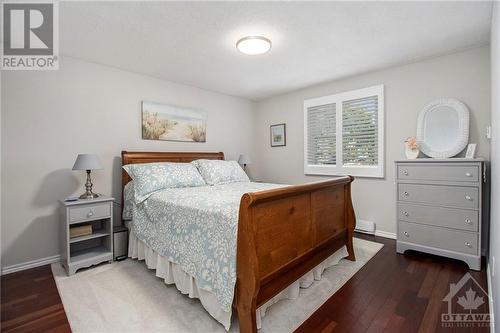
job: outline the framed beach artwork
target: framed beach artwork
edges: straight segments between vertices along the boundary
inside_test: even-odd
[[[142,138],[148,140],[176,141],[189,142],[206,142],[206,127],[207,115],[205,111],[151,102],[142,101]]]
[[[271,148],[272,147],[286,146],[286,124],[278,124],[274,125],[270,125],[271,144]]]

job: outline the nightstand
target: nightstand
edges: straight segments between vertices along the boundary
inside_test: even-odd
[[[60,234],[61,240],[61,261],[68,275],[73,275],[78,269],[101,263],[107,261],[111,263],[113,260],[113,202],[114,198],[110,197],[101,196],[94,199],[88,199],[72,201],[60,201],[61,230]],[[80,227],[80,229],[91,231],[91,233],[74,237],[70,237],[70,228]]]

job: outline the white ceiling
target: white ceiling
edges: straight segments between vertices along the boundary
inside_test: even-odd
[[[488,43],[492,3],[486,2],[210,2],[60,2],[60,53],[79,58],[231,95],[257,100],[306,86],[396,64],[411,62],[426,57],[444,54]],[[247,35],[264,35],[272,40],[273,48],[269,53],[259,56],[247,56],[239,53],[235,47],[236,40]]]

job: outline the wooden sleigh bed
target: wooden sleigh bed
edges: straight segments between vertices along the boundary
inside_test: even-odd
[[[237,278],[234,303],[237,310],[241,332],[256,332],[256,309],[262,305],[323,261],[346,244],[348,254],[347,259],[355,261],[353,246],[353,232],[355,228],[355,216],[351,199],[351,184],[354,177],[347,176],[326,181],[243,194],[240,204],[237,241]],[[122,151],[122,165],[138,163],[165,162],[190,162],[197,159],[224,159],[224,153],[196,152],[134,152]],[[122,189],[131,179],[123,169],[122,174]]]

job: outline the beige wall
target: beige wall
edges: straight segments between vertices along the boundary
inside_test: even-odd
[[[395,215],[394,160],[405,158],[403,142],[406,137],[416,135],[416,121],[418,112],[428,103],[437,98],[446,97],[456,98],[467,104],[471,111],[470,142],[478,143],[478,155],[489,159],[489,144],[484,135],[486,127],[490,122],[490,64],[488,47],[481,47],[464,52],[370,73],[314,86],[259,102],[257,106],[255,141],[257,140],[256,177],[268,181],[284,183],[296,183],[324,179],[325,177],[305,176],[303,170],[303,99],[323,96],[340,92],[381,84],[385,84],[385,179],[357,178],[353,186],[353,197],[356,214],[359,219],[375,221],[378,230],[395,234],[396,228]],[[287,130],[287,146],[271,148],[269,142],[269,125],[286,122]]]
[[[494,316],[497,320],[496,329],[500,329],[500,324],[498,320],[500,317],[500,308],[498,300],[500,296],[500,271],[499,267],[500,263],[500,208],[498,204],[500,201],[500,92],[500,4],[494,3],[491,36],[491,86],[491,95],[492,105],[491,109],[492,125],[491,156],[491,208],[490,231],[489,265],[490,273],[489,279],[491,283],[491,293],[490,295],[493,299],[493,306]]]
[[[2,267],[13,265],[59,254],[57,200],[83,191],[84,174],[70,170],[77,154],[87,152],[99,154],[105,169],[94,173],[95,191],[120,197],[120,161],[120,150],[184,151],[224,151],[228,159],[236,159],[240,153],[249,153],[254,162],[249,168],[255,179],[286,183],[297,183],[326,178],[304,176],[303,171],[303,99],[379,84],[385,84],[386,129],[385,162],[385,179],[357,179],[352,189],[357,218],[376,221],[378,230],[395,233],[395,194],[393,182],[393,160],[404,158],[403,139],[416,133],[417,112],[436,97],[455,97],[466,103],[471,111],[471,142],[477,142],[479,155],[489,159],[488,143],[483,134],[490,121],[489,47],[483,47],[464,52],[318,85],[266,100],[256,104],[245,100],[73,59],[62,59],[61,70],[51,72],[33,71],[19,72],[7,71],[2,73],[1,162],[1,235]],[[179,143],[141,140],[140,103],[142,99],[208,110],[207,143]],[[269,148],[269,124],[287,122],[287,147]]]
[[[237,159],[240,152],[254,155],[252,139],[254,131],[253,103],[245,100],[93,64],[72,59],[63,59],[59,71],[7,71],[2,73],[2,119],[1,123],[2,149],[2,207],[1,216],[2,226],[2,267],[59,254],[57,201],[69,195],[83,191],[84,173],[72,172],[71,168],[78,153],[97,153],[104,164],[104,170],[93,172],[94,190],[120,198],[121,189],[120,150],[183,151],[223,151],[229,159]],[[203,109],[208,111],[207,143],[183,143],[141,140],[140,100],[147,100]]]

